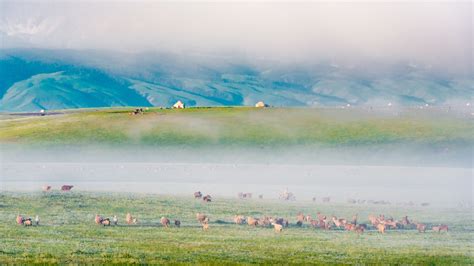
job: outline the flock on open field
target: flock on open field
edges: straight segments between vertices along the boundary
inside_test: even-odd
[[[410,221],[407,215],[398,220],[391,217],[387,217],[383,214],[376,215],[370,214],[368,217],[368,223],[359,223],[359,215],[355,214],[349,219],[338,217],[334,215],[328,216],[318,212],[314,218],[309,214],[304,214],[300,212],[297,216],[294,223],[290,223],[289,219],[284,217],[272,216],[255,217],[251,216],[237,215],[233,216],[233,222],[237,225],[242,225],[246,224],[252,227],[273,227],[275,232],[280,233],[283,229],[291,226],[298,227],[303,227],[306,223],[309,228],[324,230],[342,230],[354,232],[361,234],[368,230],[373,230],[385,235],[387,230],[396,229],[415,229],[421,233],[425,233],[427,229],[431,227],[431,231],[439,233],[443,231],[448,232],[449,228],[448,225],[442,224],[437,225],[433,224],[420,223],[415,221]],[[112,218],[106,217],[96,214],[94,219],[95,224],[105,226],[119,225],[119,220],[116,214]],[[40,225],[40,219],[37,214],[34,220],[31,218],[26,218],[19,213],[16,218],[16,224],[27,226]],[[204,231],[209,230],[210,219],[207,213],[196,213],[196,219]],[[204,196],[201,190],[193,193],[194,199],[200,199],[204,202],[208,203],[212,201],[212,197],[208,194]],[[134,216],[129,212],[125,217],[125,223],[128,225],[139,225],[138,218]],[[162,216],[159,223],[166,228],[171,227],[171,222],[170,218]],[[248,199],[252,197],[252,193],[248,193],[238,192],[238,199]],[[286,190],[280,195],[280,199],[290,200],[288,199],[294,196]],[[66,192],[71,190],[72,185],[63,185],[60,190]],[[175,227],[181,227],[181,221],[175,218],[173,223]],[[43,191],[47,192],[51,191],[51,186],[47,185],[43,187]],[[331,198],[325,197],[322,202],[328,202]]]

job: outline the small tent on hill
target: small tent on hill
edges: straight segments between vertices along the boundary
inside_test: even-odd
[[[179,100],[173,105],[174,110],[175,109],[183,109],[185,108],[185,104]]]
[[[270,106],[266,104],[262,101],[260,101],[256,103],[255,106],[255,107],[260,108],[266,107]]]

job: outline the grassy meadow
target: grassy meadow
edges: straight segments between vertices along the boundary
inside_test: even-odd
[[[331,146],[362,146],[380,144],[413,143],[424,145],[464,145],[473,141],[474,126],[470,117],[448,113],[443,110],[384,110],[321,108],[316,109],[298,108],[268,108],[262,109],[242,107],[217,108],[192,108],[180,110],[151,108],[142,115],[130,115],[131,108],[116,108],[75,111],[65,111],[61,114],[45,116],[23,116],[3,114],[0,120],[0,143],[9,143],[44,144],[48,145],[94,143],[121,145],[174,146],[178,145],[195,146],[210,145],[243,146],[266,145],[276,146],[287,145],[304,145],[313,144]]]
[[[432,207],[412,207],[369,205],[326,204],[300,201],[284,202],[273,200],[241,200],[229,198],[217,198],[214,202],[205,203],[192,197],[182,197],[146,194],[108,193],[73,192],[67,193],[13,193],[7,192],[0,194],[0,264],[61,263],[107,263],[160,264],[164,263],[183,264],[203,263],[208,264],[286,264],[290,263],[319,264],[422,264],[426,265],[441,264],[474,264],[473,248],[474,226],[469,211],[458,209],[436,209]],[[324,231],[312,228],[306,223],[300,228],[295,225],[296,215],[301,212],[315,216],[317,212],[348,218],[358,212],[360,223],[368,223],[367,215],[381,213],[398,219],[407,214],[410,219],[429,224],[447,223],[451,230],[447,233],[435,233],[429,230],[424,234],[412,229],[390,230],[383,236],[371,228],[362,235],[341,230]],[[276,233],[270,228],[233,224],[232,219],[235,214],[258,217],[268,215],[289,218],[290,226],[281,233]],[[25,227],[14,222],[18,213],[28,217],[41,216],[40,226]],[[106,217],[119,216],[119,226],[103,227],[94,223],[95,213]],[[203,232],[195,218],[196,212],[204,212],[210,216],[210,229]],[[162,216],[181,220],[182,227],[163,228],[158,221]],[[125,225],[124,220],[127,212],[131,212],[139,221],[137,225]]]

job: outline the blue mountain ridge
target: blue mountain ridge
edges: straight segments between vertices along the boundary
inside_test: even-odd
[[[336,65],[329,62],[322,62],[311,64],[284,64],[267,60],[245,60],[234,57],[221,57],[209,55],[183,55],[167,53],[124,53],[89,50],[83,51],[67,50],[21,49],[0,50],[0,111],[36,111],[40,109],[59,109],[121,106],[170,106],[179,99],[189,106],[231,106],[252,105],[261,100],[273,106],[333,106],[349,104],[356,105],[374,105],[391,103],[401,105],[431,104],[438,105],[469,101],[474,91],[472,76],[449,74],[426,67],[420,67],[402,63],[390,65],[384,64],[353,66]]]

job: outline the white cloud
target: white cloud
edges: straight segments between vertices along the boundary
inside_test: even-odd
[[[201,53],[237,53],[280,60],[350,60],[354,61],[374,59],[392,61],[402,60],[420,62],[426,65],[469,68],[472,60],[472,4],[468,2],[412,2],[404,1],[397,3],[387,1],[325,2],[264,2],[198,3],[141,1],[137,2],[89,2],[59,1],[11,2],[0,0],[0,15],[4,20],[0,29],[7,36],[3,42],[7,47],[9,37],[26,39],[36,47],[87,49],[106,49],[132,51],[157,50],[172,51],[191,51]]]

